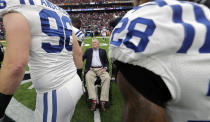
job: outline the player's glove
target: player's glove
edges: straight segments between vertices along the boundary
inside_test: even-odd
[[[5,113],[5,111],[13,95],[7,95],[0,93],[0,118],[4,117]]]
[[[82,69],[77,69],[77,73],[79,76],[82,81]]]

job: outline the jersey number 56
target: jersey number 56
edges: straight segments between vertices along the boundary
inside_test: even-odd
[[[57,45],[53,45],[49,42],[43,42],[42,44],[42,48],[48,53],[58,53],[62,51],[64,47],[69,51],[72,51],[72,45],[70,45],[70,41],[72,37],[72,31],[70,28],[69,30],[67,25],[71,26],[71,24],[70,19],[66,16],[59,17],[59,16],[56,12],[51,10],[44,9],[42,10],[41,10],[39,14],[40,16],[42,31],[44,33],[48,35],[49,36],[51,36],[59,38],[59,44]],[[57,28],[56,29],[50,28],[50,19],[48,18],[51,18],[55,20],[56,22]]]

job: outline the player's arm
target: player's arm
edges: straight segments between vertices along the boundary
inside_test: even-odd
[[[6,34],[6,48],[3,63],[2,68],[0,71],[0,93],[10,95],[14,93],[19,85],[21,80],[23,78],[29,55],[29,50],[31,42],[31,36],[30,27],[26,19],[23,15],[16,13],[8,13],[10,14],[6,14],[3,18],[3,23],[5,28]]]
[[[81,47],[80,47],[76,37],[74,33],[73,36],[73,56],[75,64],[77,68],[77,69],[81,69],[83,65],[82,58],[82,51]]]
[[[27,21],[21,14],[13,13],[9,13],[3,17],[3,23],[5,28],[6,34],[6,48],[3,63],[2,68],[0,71],[0,120],[1,122],[4,116],[5,112],[5,111],[11,99],[13,94],[16,90],[20,83],[23,77],[25,71],[25,67],[27,63],[29,54],[29,49],[31,41],[31,35],[28,22]]]
[[[168,122],[168,119],[166,111],[164,108],[157,105],[147,99],[134,88],[125,78],[119,70],[117,77],[118,85],[123,96],[124,101],[123,110],[123,122]]]

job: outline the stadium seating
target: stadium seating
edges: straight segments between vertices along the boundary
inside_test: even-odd
[[[73,17],[77,17],[81,18],[82,24],[82,31],[85,32],[88,30],[96,31],[99,34],[103,27],[106,27],[106,29],[110,30],[109,23],[113,17],[118,16],[122,16],[127,12],[125,11],[120,11],[118,12],[114,12],[110,13],[102,12],[98,13],[100,12],[83,13],[71,13],[70,16]]]

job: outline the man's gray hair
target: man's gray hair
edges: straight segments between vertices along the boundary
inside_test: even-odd
[[[98,39],[95,37],[93,37],[92,39],[92,43],[94,39],[95,40],[99,43],[98,44],[100,43]]]

